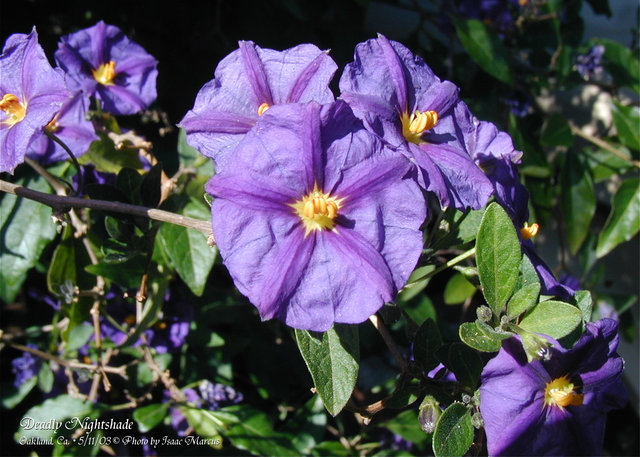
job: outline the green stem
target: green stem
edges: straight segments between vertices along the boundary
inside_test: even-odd
[[[419,282],[432,277],[441,272],[453,266],[474,255],[476,251],[476,247],[474,247],[457,256],[435,269],[416,279],[412,282],[404,286],[405,289],[411,287],[415,285]]]

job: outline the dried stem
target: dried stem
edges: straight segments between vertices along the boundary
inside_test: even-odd
[[[610,152],[625,161],[638,168],[640,168],[640,161],[633,160],[624,154],[616,148],[609,143],[597,137],[591,135],[585,132],[573,123],[569,122],[570,127],[573,134],[578,136],[592,143],[597,146]]]
[[[0,180],[0,191],[17,195],[32,200],[37,201],[51,207],[54,211],[63,212],[71,208],[86,208],[144,217],[181,226],[199,231],[209,237],[213,236],[210,222],[176,214],[167,211],[123,203],[49,194],[37,191],[14,184],[6,181]]]

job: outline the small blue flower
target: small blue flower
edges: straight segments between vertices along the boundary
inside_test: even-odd
[[[577,56],[576,69],[584,79],[588,81],[592,79],[603,71],[602,62],[602,56],[604,55],[605,49],[604,45],[594,45],[587,54]]]

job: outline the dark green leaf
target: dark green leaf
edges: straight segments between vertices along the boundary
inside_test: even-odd
[[[180,277],[187,285],[195,295],[200,296],[204,291],[210,270],[213,266],[217,252],[217,249],[208,245],[207,236],[198,231],[171,224],[163,224],[158,231],[157,239],[171,263],[176,269]],[[187,216],[207,220],[210,216],[209,212],[205,206],[189,201],[181,213]]]
[[[520,327],[531,332],[544,334],[556,339],[559,339],[569,334],[581,324],[582,320],[582,312],[576,307],[560,301],[548,300],[550,301],[541,302],[523,317],[520,323]]]
[[[444,290],[444,302],[448,305],[461,304],[474,295],[476,291],[476,287],[467,280],[464,275],[458,273],[453,275],[447,283]]]
[[[111,280],[125,287],[138,287],[145,270],[146,257],[138,255],[121,263],[113,264],[102,262],[93,265],[89,265],[84,269],[89,273],[102,276]]]
[[[437,324],[431,319],[426,319],[418,330],[415,336],[414,343],[414,358],[416,362],[420,364],[426,373],[438,365],[438,361],[434,354],[442,345],[442,339]]]
[[[136,422],[141,433],[145,433],[152,429],[160,423],[161,423],[166,415],[169,406],[168,403],[162,403],[160,404],[151,404],[134,410],[132,416]]]
[[[12,194],[5,194],[0,202],[0,299],[7,303],[14,301],[26,277],[28,271],[35,266],[45,248],[56,235],[56,228],[51,219],[52,212],[51,208],[34,201],[18,197]],[[31,180],[17,182],[31,189],[49,193],[49,187],[43,177]]]
[[[507,314],[510,318],[514,318],[526,312],[534,306],[537,302],[541,287],[539,283],[531,283],[521,288],[512,296],[507,305]]]
[[[492,203],[487,209],[483,217],[476,242],[476,256],[478,272],[484,295],[494,314],[499,315],[507,300],[513,292],[518,276],[518,269],[521,257],[521,251],[520,244],[511,220],[503,208],[496,203]]]
[[[449,345],[448,360],[448,367],[455,375],[459,383],[464,386],[475,389],[480,377],[483,366],[482,360],[476,351],[462,343],[456,342]]]
[[[314,384],[328,411],[335,416],[342,410],[350,398],[356,383],[359,365],[359,339],[357,326],[336,324],[333,328],[323,333],[310,332],[305,330],[296,330],[295,333],[298,346],[312,377]]]
[[[563,146],[570,147],[573,143],[573,135],[566,117],[560,114],[553,114],[548,118],[543,126],[540,140],[541,146],[551,146],[549,147]]]
[[[502,41],[484,22],[474,19],[456,19],[455,24],[458,36],[469,55],[482,69],[504,83],[513,84],[513,78],[508,60],[508,54],[507,49]]]
[[[469,411],[462,403],[453,403],[444,411],[437,424],[433,437],[433,441],[432,446],[435,457],[444,457],[463,456],[469,448],[473,442],[474,431]]]
[[[511,336],[511,334],[505,333],[500,333],[496,332],[485,324],[477,322],[465,322],[459,328],[459,335],[461,340],[466,344],[472,348],[482,352],[496,352],[500,350],[503,340]]]
[[[636,106],[624,106],[613,101],[612,111],[614,124],[616,128],[620,142],[631,149],[640,150],[640,109]]]
[[[604,228],[600,234],[596,251],[597,257],[603,257],[616,247],[616,246],[624,241],[629,241],[640,229],[640,178],[635,177],[627,179],[623,182],[612,199],[612,209]]]
[[[118,174],[116,180],[116,187],[121,191],[123,195],[127,196],[129,202],[138,205],[142,205],[141,193],[141,189],[143,178],[137,170],[130,168],[122,168]]]
[[[570,153],[566,157],[560,178],[561,184],[561,205],[565,221],[570,252],[575,255],[587,236],[591,221],[595,213],[596,205],[595,193],[592,180],[588,169],[578,155]]]
[[[419,397],[422,390],[418,384],[409,384],[392,393],[392,395],[383,401],[383,405],[385,408],[398,409],[402,409],[414,403]]]
[[[144,177],[142,181],[140,190],[142,205],[148,207],[154,208],[159,205],[161,196],[161,182],[163,170],[161,164],[157,164],[152,167]]]
[[[628,159],[626,160],[610,151],[602,149],[594,150],[587,148],[583,149],[582,153],[587,157],[587,162],[593,176],[594,182],[599,182],[608,179],[617,174],[622,175],[632,166],[631,163],[632,158],[629,149],[623,146],[615,147],[619,154]]]
[[[271,456],[296,456],[300,453],[292,446],[293,436],[288,434],[274,431],[272,426],[267,417],[264,413],[245,406],[239,407],[228,407],[224,411],[228,413],[232,412],[237,418],[237,422],[230,427],[226,433],[226,435],[235,447],[246,450],[256,455]],[[218,411],[211,412],[214,417],[220,412]]]
[[[633,89],[635,92],[640,93],[640,65],[637,54],[627,47],[615,41],[606,39],[600,39],[597,41],[605,46],[604,61],[604,65],[606,69],[613,77],[614,81],[618,84],[625,85]]]

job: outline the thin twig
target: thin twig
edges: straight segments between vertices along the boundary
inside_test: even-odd
[[[108,211],[137,216],[144,217],[181,226],[199,231],[209,237],[212,236],[211,222],[188,217],[162,210],[123,203],[66,196],[54,195],[37,191],[14,184],[6,181],[0,180],[0,191],[17,195],[32,200],[37,201],[51,207],[56,211],[62,212],[71,208],[89,208],[104,211]]]
[[[370,321],[380,334],[391,352],[402,372],[407,371],[407,363],[396,344],[391,335],[382,321],[377,315],[374,314],[369,317]]]
[[[610,152],[625,161],[638,168],[640,168],[640,161],[633,160],[624,154],[616,148],[607,142],[597,137],[591,135],[585,132],[570,121],[569,123],[572,133],[592,143],[597,146]]]

